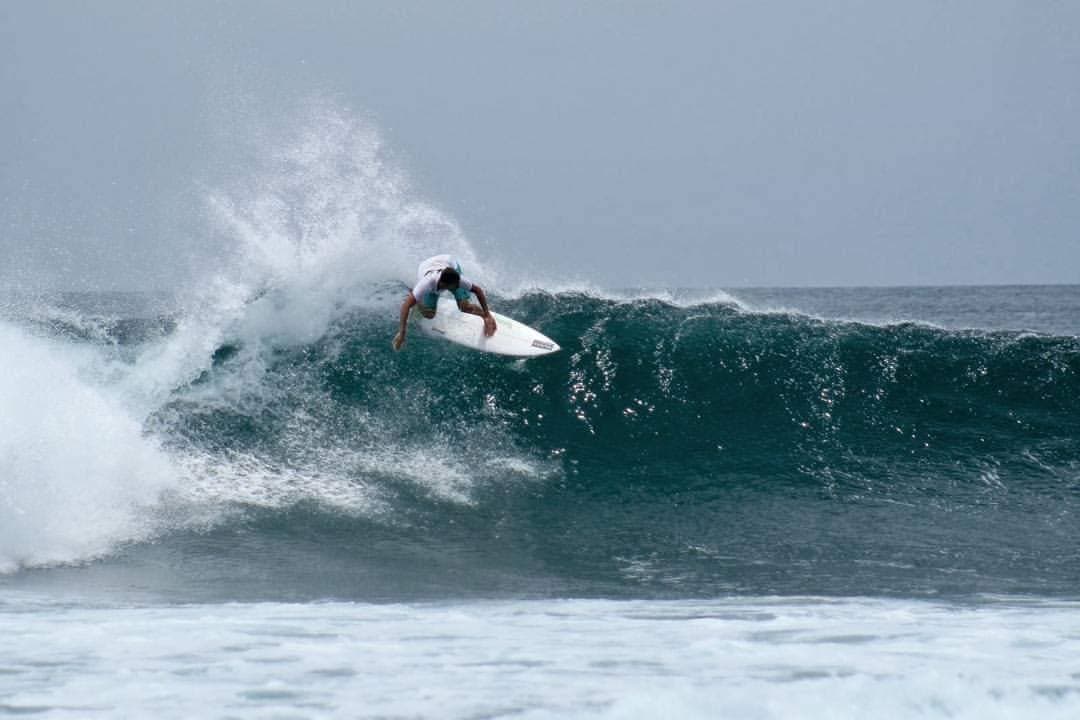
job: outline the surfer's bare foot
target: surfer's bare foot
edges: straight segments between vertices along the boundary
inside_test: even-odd
[[[395,336],[392,342],[393,347],[395,351],[399,351],[403,345],[405,341],[405,337],[403,333],[398,332]]]

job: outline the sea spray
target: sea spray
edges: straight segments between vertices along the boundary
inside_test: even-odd
[[[212,191],[208,197],[209,221],[223,244],[223,261],[182,296],[175,331],[161,342],[148,345],[132,368],[132,394],[145,394],[151,411],[147,427],[164,442],[189,478],[178,495],[188,504],[215,507],[285,507],[305,502],[367,516],[385,516],[386,495],[406,487],[449,502],[470,503],[470,489],[481,475],[471,471],[472,453],[440,431],[415,433],[381,411],[380,403],[341,405],[314,371],[336,361],[365,374],[376,373],[388,343],[371,338],[356,348],[340,330],[359,315],[381,318],[390,337],[402,280],[411,278],[418,260],[437,252],[454,252],[475,276],[485,272],[455,221],[416,196],[404,172],[391,159],[374,126],[325,102],[315,101],[299,115],[293,129],[262,147],[256,165],[242,181]],[[481,457],[512,467],[533,467],[505,444],[497,432],[480,444],[492,450]],[[421,419],[438,394],[407,385],[395,401]],[[226,442],[207,441],[201,429],[209,425],[225,430]],[[310,355],[315,346],[323,359]]]
[[[124,343],[114,329],[129,318],[101,318],[87,310],[45,302],[11,304],[12,327],[5,326],[2,495],[4,511],[0,564],[4,567],[82,560],[109,552],[122,543],[185,527],[208,527],[240,506],[284,507],[303,502],[323,503],[339,512],[377,514],[382,506],[377,479],[388,474],[452,502],[468,502],[472,478],[454,457],[454,446],[438,439],[373,442],[367,430],[375,420],[366,409],[321,413],[322,391],[299,371],[296,383],[281,375],[277,356],[317,344],[336,323],[361,307],[384,306],[379,290],[411,276],[418,260],[430,253],[453,252],[476,274],[483,269],[454,220],[416,197],[402,169],[391,160],[375,127],[352,114],[317,99],[296,115],[289,130],[271,140],[265,132],[256,165],[240,180],[207,192],[207,233],[222,243],[217,261],[174,295],[167,321],[155,332]],[[259,447],[190,439],[191,424],[224,411],[239,417],[269,415],[282,422],[279,434]],[[426,466],[444,465],[444,472],[432,475]],[[356,443],[356,431],[370,440]]]

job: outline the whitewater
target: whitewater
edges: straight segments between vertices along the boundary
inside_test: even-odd
[[[614,289],[521,275],[497,251],[477,252],[455,220],[418,196],[373,127],[349,112],[317,103],[293,132],[269,142],[248,177],[206,192],[205,226],[223,250],[190,284],[169,293],[44,293],[10,288],[0,302],[0,713],[53,717],[732,717],[1075,717],[1080,708],[1080,537],[1080,288]],[[556,355],[523,362],[477,353],[414,335],[403,353],[391,351],[401,287],[419,258],[450,251],[490,291],[496,309],[538,328],[565,348]]]

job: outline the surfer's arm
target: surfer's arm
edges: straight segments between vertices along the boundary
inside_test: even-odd
[[[405,341],[407,324],[410,312],[412,308],[417,302],[411,291],[407,296],[401,305],[399,330],[393,341],[393,346],[395,350],[400,350]]]
[[[486,295],[480,286],[473,284],[471,290],[476,296],[480,304],[479,308],[465,301],[459,302],[459,309],[464,312],[477,315],[483,318],[485,327],[485,335],[490,336],[494,334],[497,328],[496,322],[490,311],[487,301]]]

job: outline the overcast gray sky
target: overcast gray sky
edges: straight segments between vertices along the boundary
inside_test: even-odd
[[[205,189],[245,171],[244,158],[228,142],[317,95],[332,97],[373,122],[420,195],[456,219],[479,252],[533,265],[544,277],[565,273],[611,286],[875,285],[1080,282],[1080,3],[1069,0],[742,2],[354,2],[318,0],[303,2],[13,2],[0,4],[0,278],[42,278],[61,286],[142,287],[175,283],[180,265],[199,251]]]

